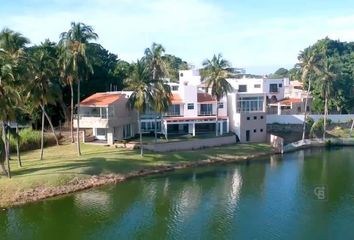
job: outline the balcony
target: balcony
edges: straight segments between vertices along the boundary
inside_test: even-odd
[[[80,128],[107,128],[109,124],[109,118],[113,117],[113,111],[110,109],[106,107],[82,107],[80,110],[80,115],[74,115],[75,120],[74,121],[74,126],[76,129],[77,125],[77,120],[78,116],[79,116],[80,120]]]
[[[198,116],[215,116],[216,114],[216,104],[199,104],[198,109]]]

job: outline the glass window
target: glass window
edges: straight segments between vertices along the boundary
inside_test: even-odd
[[[212,104],[201,104],[200,107],[200,111],[199,115],[203,115],[205,116],[212,115]]]
[[[247,85],[239,85],[238,88],[238,92],[247,92]]]
[[[169,110],[167,115],[170,116],[180,116],[180,106],[179,104],[176,104],[169,106]]]
[[[106,129],[104,128],[97,128],[97,136],[105,136],[106,134]]]
[[[179,87],[180,86],[172,86],[172,91],[178,91]]]
[[[269,90],[271,93],[275,93],[278,92],[278,84],[270,84],[269,86]]]
[[[263,132],[263,129],[260,129],[260,132]]]
[[[254,120],[257,120],[257,116],[254,116]]]
[[[240,97],[237,101],[237,112],[256,112],[263,111],[263,105],[264,97],[262,96],[258,96],[260,97]]]
[[[247,117],[247,120],[250,120],[250,117]]]
[[[256,84],[255,83],[254,88],[261,88],[261,84]]]
[[[259,117],[262,119],[265,117],[261,116]]]
[[[187,107],[189,111],[190,110],[193,110],[194,108],[194,104],[192,103],[188,103]]]
[[[219,102],[219,107],[218,105],[219,109],[223,109],[224,105],[223,102]]]
[[[282,88],[282,84],[280,82],[279,87],[280,88]]]
[[[252,131],[255,133],[258,131],[255,129]]]

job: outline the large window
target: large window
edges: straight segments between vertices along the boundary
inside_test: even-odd
[[[179,87],[180,86],[173,85],[172,87],[172,91],[178,91]]]
[[[247,85],[239,85],[238,90],[238,92],[247,92]]]
[[[212,110],[212,104],[201,104],[200,106],[200,110],[199,115],[206,116],[208,116],[213,115]]]
[[[263,107],[264,97],[262,96],[258,96],[256,97],[240,97],[237,101],[237,112],[256,112],[263,111]]]
[[[178,116],[182,115],[180,113],[180,106],[179,104],[176,104],[169,106],[169,109],[167,115],[170,116]]]
[[[269,91],[272,93],[277,93],[278,91],[278,84],[270,84],[269,87]]]

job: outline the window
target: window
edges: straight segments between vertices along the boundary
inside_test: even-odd
[[[261,84],[254,84],[254,88],[261,88]]]
[[[223,102],[219,102],[218,104],[220,105],[218,105],[219,109],[223,109],[224,105]]]
[[[194,108],[194,104],[192,103],[188,103],[187,107],[189,111],[190,110],[193,110]]]
[[[180,73],[180,77],[183,77],[183,73]]]
[[[257,120],[257,116],[254,116],[254,120]]]
[[[238,92],[247,92],[247,85],[239,85],[238,90]]]
[[[263,132],[263,129],[260,129],[260,132]]]
[[[99,136],[105,136],[106,134],[106,129],[104,128],[97,128],[97,130],[96,135]]]
[[[250,120],[250,117],[247,117],[247,120]]]
[[[299,107],[301,106],[297,107],[297,112],[299,112],[300,114],[301,110],[301,107]]]
[[[123,139],[125,139],[130,138],[132,134],[131,129],[131,124],[126,124],[128,125],[124,125],[123,128]]]
[[[212,110],[212,104],[201,104],[200,106],[200,110],[199,115],[206,116],[208,116],[213,115]]]
[[[280,82],[279,87],[280,88],[282,88],[282,84]]]
[[[176,104],[169,106],[169,109],[167,115],[170,116],[180,116],[180,106],[179,104]]]
[[[263,119],[265,117],[261,116],[260,115],[260,119]]]
[[[172,86],[172,91],[178,91],[179,87],[180,86]]]
[[[263,106],[264,98],[263,96],[259,96],[257,97],[239,97],[237,100],[237,112],[262,112],[263,110]]]
[[[277,93],[278,91],[278,84],[270,84],[269,87],[269,92],[273,93]]]
[[[252,131],[255,133],[258,131],[255,129]]]

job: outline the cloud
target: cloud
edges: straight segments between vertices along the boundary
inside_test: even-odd
[[[199,0],[89,0],[85,1],[73,0],[53,0],[50,4],[43,0],[33,0],[17,12],[0,11],[2,18],[1,26],[7,26],[28,36],[35,45],[47,38],[58,42],[60,33],[67,30],[71,21],[79,21],[92,25],[100,37],[98,42],[111,51],[118,54],[120,58],[132,61],[142,56],[145,48],[155,41],[163,44],[168,52],[176,55],[198,66],[204,58],[210,57],[215,53],[220,52],[235,65],[240,67],[249,66],[253,69],[258,68],[265,74],[263,66],[271,69],[282,66],[290,66],[296,63],[298,52],[319,39],[327,36],[346,41],[354,40],[354,32],[351,28],[354,24],[354,15],[330,16],[325,14],[319,15],[306,15],[275,17],[271,15],[252,15],[248,12],[238,11],[218,2]]]

